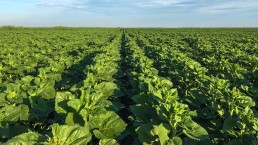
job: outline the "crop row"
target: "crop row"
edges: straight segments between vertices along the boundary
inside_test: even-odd
[[[89,50],[78,58],[80,64],[66,67],[72,70],[64,70],[64,64],[61,60],[67,60],[64,55],[60,55],[58,61],[62,69],[55,71],[48,66],[39,68],[39,74],[35,76],[28,75],[16,80],[11,83],[5,82],[1,89],[1,104],[0,131],[1,141],[7,141],[7,144],[15,144],[19,143],[24,144],[30,143],[31,144],[43,143],[48,144],[71,144],[100,143],[100,144],[117,143],[113,138],[119,135],[124,129],[126,125],[115,112],[119,110],[111,105],[116,103],[119,92],[119,88],[114,82],[113,74],[117,74],[120,49],[120,38],[117,32],[115,39],[110,39],[112,42],[107,43],[101,48]],[[69,77],[74,74],[76,77]]]
[[[138,38],[138,42],[140,46],[143,42],[147,45],[146,46],[142,46],[147,56],[155,60],[155,64],[158,70],[162,71],[162,75],[172,80],[182,96],[182,99],[190,105],[192,109],[197,111],[198,114],[196,120],[206,128],[213,139],[215,143],[235,142],[242,143],[247,138],[251,140],[255,140],[257,133],[257,120],[255,112],[251,109],[256,105],[252,98],[248,96],[235,87],[230,84],[229,80],[219,78],[215,76],[209,76],[207,72],[208,70],[199,63],[189,57],[176,48],[156,45],[148,45],[148,41]]]
[[[131,99],[136,103],[130,107],[133,114],[134,126],[136,128],[136,132],[138,136],[135,141],[136,145],[138,140],[139,144],[174,144],[179,145],[184,142],[184,144],[193,141],[200,143],[209,142],[208,132],[198,124],[191,119],[195,114],[194,112],[190,111],[187,105],[180,102],[177,92],[177,90],[173,87],[172,82],[158,75],[158,70],[152,66],[153,61],[146,57],[142,49],[136,45],[133,39],[131,39],[129,35],[126,35],[127,44],[124,48],[127,54],[127,60],[129,64],[130,68],[129,79],[132,85],[135,94]]]

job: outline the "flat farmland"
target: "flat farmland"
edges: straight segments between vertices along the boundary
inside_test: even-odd
[[[47,144],[52,145],[99,145],[128,145],[132,144],[137,145],[145,144],[156,145],[258,145],[258,29],[254,28],[127,28],[72,28],[64,27],[42,28],[29,28],[1,27],[0,32],[0,144],[21,145]]]

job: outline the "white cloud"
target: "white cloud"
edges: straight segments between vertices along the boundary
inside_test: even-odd
[[[176,6],[183,5],[182,3],[185,2],[190,1],[192,0],[122,0],[118,1],[114,0],[40,0],[39,5],[43,6],[58,7],[63,7],[72,8],[76,7],[81,8],[79,7],[91,6],[101,8],[99,7],[106,8],[122,8],[120,7],[127,8],[135,8],[139,7],[141,8],[148,7],[152,8],[151,7],[155,8],[156,7],[166,7],[172,5],[172,6]]]
[[[136,6],[141,7],[158,7],[178,5],[179,4],[188,1],[186,0],[153,0],[145,1],[141,0],[143,1],[137,1],[135,4]]]
[[[219,0],[212,2],[202,7],[199,7],[198,10],[208,12],[215,13],[219,13],[229,11],[239,10],[243,10],[258,9],[258,1],[256,0],[234,0],[224,1]]]
[[[64,8],[62,9],[69,8],[76,8],[80,9],[85,7],[84,4],[87,1],[83,0],[85,1],[79,0],[41,0],[35,5],[44,6],[58,8]]]
[[[40,1],[42,4],[51,5],[49,6],[54,5],[68,5],[75,4],[79,2],[79,0],[42,0]]]
[[[74,10],[80,10],[79,12],[97,13],[110,14],[117,14],[128,13],[126,14],[135,13],[142,13],[140,12],[148,13],[151,15],[157,12],[163,13],[180,12],[189,12],[212,13],[218,13],[233,12],[237,11],[242,10],[258,9],[258,0],[199,0],[118,0],[120,1],[112,0],[38,0],[37,6],[53,8],[61,10],[73,9]]]

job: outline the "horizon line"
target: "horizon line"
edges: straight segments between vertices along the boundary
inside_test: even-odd
[[[8,27],[19,28],[59,28],[57,27],[62,28],[258,28],[258,26],[195,26],[183,27],[177,26],[179,27],[175,26],[170,27],[158,26],[131,26],[127,27],[121,26],[67,26],[63,25],[49,26],[27,26],[5,25],[0,25],[0,28]]]

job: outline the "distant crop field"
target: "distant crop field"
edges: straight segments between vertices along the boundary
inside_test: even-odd
[[[152,28],[67,28],[63,27],[47,28],[24,28],[2,27],[0,33],[0,144],[21,145],[47,144],[52,145],[83,145],[87,144],[114,145],[118,144],[127,145],[133,144],[138,145],[144,144],[157,145],[258,145],[258,114],[257,110],[258,94],[258,29],[252,28],[223,29],[193,28],[176,29]]]

